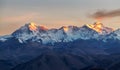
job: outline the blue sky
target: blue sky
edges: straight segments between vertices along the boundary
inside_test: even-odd
[[[0,15],[1,13],[0,20],[0,35],[9,34],[11,33],[18,28],[26,23],[30,22],[34,22],[38,24],[39,25],[44,25],[50,28],[56,27],[60,27],[64,25],[72,25],[81,26],[85,24],[89,24],[95,22],[95,20],[86,16],[89,16],[87,15],[96,12],[98,10],[111,10],[120,9],[120,0],[0,0]],[[119,28],[120,24],[120,20],[119,22],[120,17],[114,17],[114,18],[103,20],[102,21],[104,24],[105,25],[116,28]]]

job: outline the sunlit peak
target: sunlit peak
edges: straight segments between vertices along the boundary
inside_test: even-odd
[[[69,29],[67,26],[63,26],[64,31],[67,32]]]
[[[88,27],[96,31],[97,32],[102,33],[103,25],[101,22],[97,22],[93,24],[87,24]]]
[[[29,28],[31,31],[35,31],[37,28],[36,24],[33,22],[32,21],[29,25]]]
[[[96,27],[100,29],[104,26],[103,25],[101,22],[96,22],[95,24],[94,22],[94,27]]]

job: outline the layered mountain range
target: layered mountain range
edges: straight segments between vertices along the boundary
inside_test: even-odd
[[[43,26],[38,26],[34,23],[33,22],[31,23],[26,24],[15,31],[11,34],[10,35],[0,36],[0,68],[3,70],[119,70],[120,68],[120,29],[115,30],[112,28],[104,26],[103,24],[99,22],[95,22],[94,24],[87,24],[81,27],[73,26],[61,26],[63,27],[56,29],[58,28],[48,29],[47,27]]]

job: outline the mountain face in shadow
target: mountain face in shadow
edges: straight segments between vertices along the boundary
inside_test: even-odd
[[[28,62],[21,64],[18,65],[14,68],[11,70],[115,70],[113,69],[119,70],[120,68],[119,69],[120,62],[119,64],[120,60],[116,60],[111,57],[115,57],[113,55],[109,56],[107,55],[91,56],[88,57],[75,55],[71,54],[62,53],[58,53],[51,51],[48,52],[46,52],[42,55],[41,55],[34,59]],[[118,57],[119,59],[120,57],[120,56]]]
[[[12,69],[15,70],[78,70],[84,68],[86,66],[90,66],[91,64],[88,59],[87,61],[84,57],[80,57],[75,55],[67,54],[62,54],[64,53],[60,54],[62,53],[57,54],[53,52],[49,52],[45,53],[42,55],[33,60],[32,60],[29,62],[22,64],[19,65]]]
[[[1,59],[4,59],[5,62],[0,66],[4,70],[12,70],[10,69],[17,70],[54,70],[81,70],[104,69],[108,69],[110,68],[114,70],[114,67],[119,69],[118,64],[119,64],[120,60],[119,61],[120,55],[119,55],[120,53],[119,48],[120,42],[116,40],[112,40],[112,43],[111,40],[107,42],[100,41],[92,39],[90,40],[82,40],[80,39],[73,42],[63,43],[65,42],[58,43],[53,44],[55,45],[45,45],[38,43],[40,42],[35,42],[29,41],[26,43],[22,44],[16,39],[11,38],[13,39],[5,42],[9,42],[7,43],[2,44],[0,48]],[[8,69],[4,68],[6,67],[3,68],[3,66],[7,66]],[[118,65],[117,67],[114,66]],[[14,45],[13,43],[14,41]]]

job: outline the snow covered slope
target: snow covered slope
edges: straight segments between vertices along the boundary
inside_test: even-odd
[[[24,43],[28,41],[28,40],[44,43],[42,44],[46,44],[50,43],[53,44],[57,42],[69,42],[79,39],[87,40],[88,39],[95,39],[100,40],[106,38],[111,38],[111,37],[115,38],[120,39],[120,33],[119,35],[120,31],[119,33],[120,30],[119,29],[115,31],[112,30],[114,29],[107,27],[105,27],[102,23],[98,22],[96,22],[93,24],[87,24],[81,27],[73,26],[64,26],[60,28],[56,29],[47,29],[46,27],[42,26],[38,26],[34,23],[33,22],[31,23],[26,24],[11,34],[11,36],[16,38],[18,39],[20,43]],[[7,40],[4,36],[3,38],[0,38],[0,40],[4,41]]]

